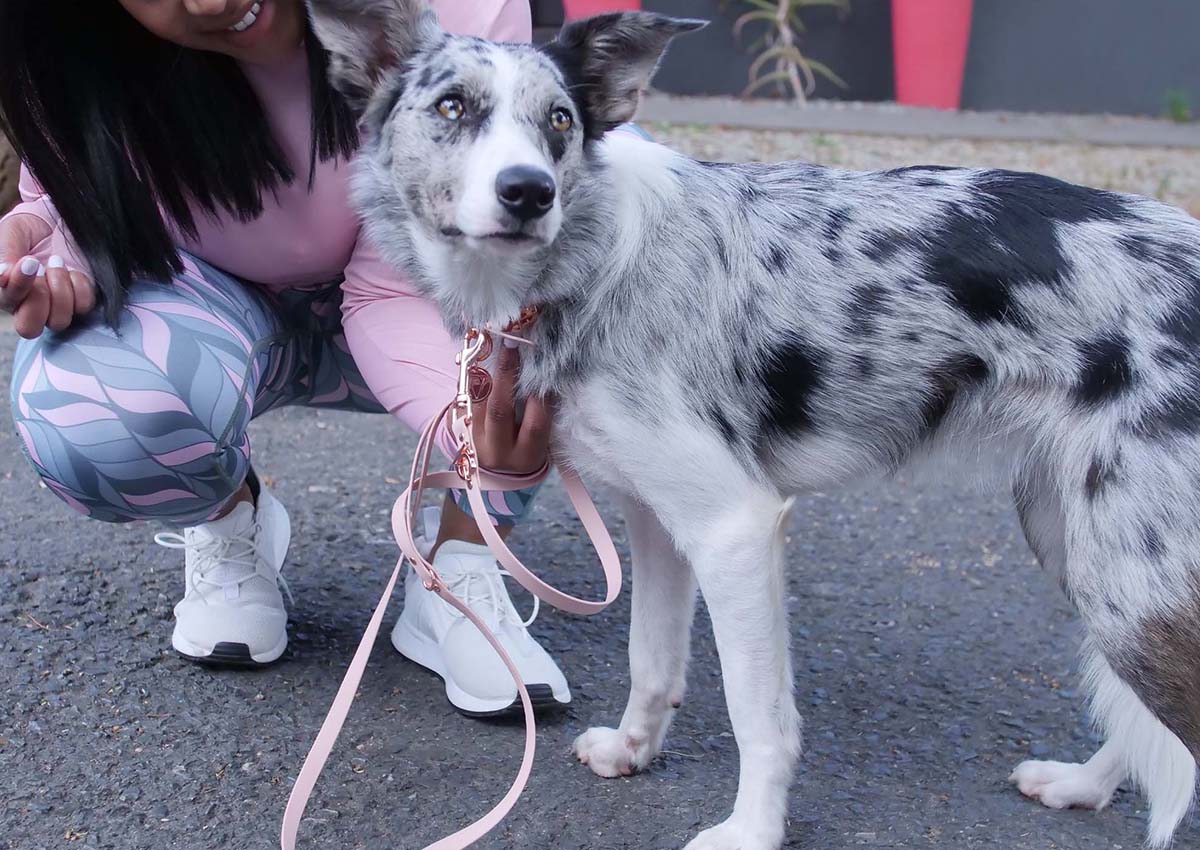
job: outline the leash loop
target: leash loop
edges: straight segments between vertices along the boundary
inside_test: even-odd
[[[558,467],[565,489],[600,559],[607,587],[604,600],[588,601],[565,594],[538,578],[513,555],[490,520],[482,492],[525,489],[547,478],[551,463],[531,474],[518,476],[496,474],[480,466],[472,429],[473,405],[484,401],[491,389],[491,377],[480,364],[493,350],[491,333],[474,327],[465,334],[462,351],[456,357],[459,373],[455,398],[430,422],[419,438],[410,473],[409,485],[395,502],[392,513],[392,530],[402,553],[382,593],[327,714],[291,790],[281,826],[281,850],[295,850],[299,827],[307,804],[351,708],[395,586],[406,561],[415,570],[423,585],[465,616],[479,630],[513,677],[524,716],[525,742],[521,765],[506,794],[491,810],[470,825],[427,846],[424,850],[463,850],[495,828],[514,807],[531,774],[536,748],[536,726],[531,698],[513,660],[481,618],[452,593],[415,543],[416,514],[426,487],[465,489],[477,527],[504,570],[538,599],[570,613],[594,614],[609,606],[620,593],[622,578],[617,551],[591,498],[573,469]],[[428,472],[439,428],[448,426],[459,446],[453,472]],[[498,335],[530,344],[525,338],[514,334],[529,327],[537,316],[536,308],[527,308],[516,321]]]

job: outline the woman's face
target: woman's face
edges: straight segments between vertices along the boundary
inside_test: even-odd
[[[149,31],[161,38],[189,48],[223,53],[245,62],[267,64],[285,57],[301,43],[304,30],[302,0],[119,0],[122,6]]]

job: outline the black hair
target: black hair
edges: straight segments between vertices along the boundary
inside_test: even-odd
[[[166,217],[183,235],[196,236],[196,223],[189,201],[207,216],[225,212],[247,222],[262,214],[263,194],[296,180],[296,164],[289,162],[272,133],[259,100],[233,57],[185,48],[147,32],[116,0],[0,0],[0,124],[20,157],[47,192],[80,252],[88,259],[107,320],[114,325],[127,288],[135,277],[166,280],[183,270]],[[351,156],[358,143],[355,115],[327,80],[328,57],[309,26],[306,35],[312,110],[312,149],[307,171],[310,187],[317,160]]]

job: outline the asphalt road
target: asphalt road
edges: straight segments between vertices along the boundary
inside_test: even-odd
[[[168,650],[172,606],[183,589],[181,558],[151,543],[153,528],[83,522],[37,484],[6,425],[0,435],[0,847],[21,850],[80,847],[263,850],[274,847],[286,796],[396,554],[385,521],[413,441],[386,417],[293,410],[271,414],[253,428],[254,458],[292,514],[294,538],[287,574],[296,598],[286,662],[263,673],[214,672],[191,666]],[[791,799],[788,847],[821,850],[867,847],[1097,850],[1140,847],[1145,819],[1143,798],[1123,790],[1106,812],[1051,812],[1023,799],[1004,779],[1027,756],[1081,761],[1097,744],[1082,713],[1076,659],[1078,624],[1054,585],[1033,563],[1008,503],[957,483],[900,481],[805,497],[796,511],[788,553],[797,696],[806,720],[806,748]],[[661,758],[641,777],[602,781],[569,758],[569,742],[589,725],[617,721],[626,691],[627,595],[607,614],[584,621],[547,610],[533,627],[568,672],[576,696],[570,711],[541,725],[535,774],[515,814],[481,848],[676,848],[727,814],[734,796],[737,764],[710,627],[699,617],[691,689]],[[352,716],[310,808],[301,843],[306,848],[418,848],[473,818],[498,798],[519,761],[520,727],[466,720],[449,709],[436,679],[401,659],[381,637]],[[577,593],[593,592],[594,569],[555,485],[542,496],[519,548],[554,581]],[[0,329],[0,386],[6,387],[14,336]],[[624,550],[625,540],[609,498],[597,498]],[[1179,837],[1178,847],[1200,847],[1200,830],[1192,823]]]

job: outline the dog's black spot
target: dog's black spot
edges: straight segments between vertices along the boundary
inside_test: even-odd
[[[738,442],[736,430],[724,412],[715,404],[710,404],[708,411],[709,418],[713,421],[726,443],[731,446],[735,446]]]
[[[723,236],[714,231],[712,243],[714,249],[717,253],[721,266],[725,274],[730,275],[732,271],[727,244]]]
[[[436,87],[444,85],[450,81],[455,75],[455,69],[447,67],[431,74],[429,85],[431,87]]]
[[[572,131],[562,132],[555,129],[551,124],[548,118],[536,122],[536,126],[545,140],[553,162],[557,163],[561,161],[568,149]]]
[[[1132,216],[1128,201],[1120,195],[1077,186],[1040,175],[990,170],[974,177],[971,200],[947,204],[936,224],[922,231],[922,239],[912,243],[921,249],[923,263],[931,281],[945,288],[953,304],[977,323],[1001,323],[1028,330],[1032,319],[1020,310],[1014,295],[1018,287],[1037,284],[1059,288],[1069,278],[1072,268],[1061,247],[1056,230],[1059,225],[1092,222],[1124,222]]]
[[[404,193],[410,209],[414,216],[420,216],[425,206],[423,197],[419,188],[414,185],[410,185],[405,188]]]
[[[1176,341],[1186,350],[1195,351],[1200,347],[1200,276],[1196,279],[1189,281],[1184,291],[1172,306],[1171,310],[1159,320],[1158,327],[1163,333]]]
[[[986,363],[975,355],[965,354],[946,361],[931,372],[925,394],[925,401],[921,410],[922,435],[929,436],[935,433],[945,419],[955,401],[963,392],[973,389],[988,379],[990,371]]]
[[[740,386],[745,386],[749,380],[747,371],[742,361],[739,357],[734,357],[731,361],[730,365],[734,380]]]
[[[1148,558],[1159,562],[1163,557],[1165,553],[1165,545],[1161,534],[1156,527],[1147,523],[1144,525],[1142,534],[1143,542],[1143,548]]]
[[[759,256],[759,261],[765,270],[775,275],[782,276],[788,272],[790,264],[790,255],[786,248],[777,242],[773,242],[769,245],[764,253]]]
[[[1123,333],[1116,332],[1099,336],[1078,345],[1083,362],[1074,394],[1076,401],[1087,406],[1096,406],[1116,399],[1129,390],[1134,383],[1135,375],[1130,361],[1129,340]]]
[[[863,234],[863,244],[862,253],[869,261],[882,264],[887,262],[903,251],[920,248],[920,239],[917,234],[893,230],[867,232]]]
[[[845,231],[852,224],[853,219],[849,208],[832,208],[825,214],[821,235],[824,240],[832,245],[840,243]]]
[[[856,354],[852,359],[857,376],[864,380],[869,380],[875,375],[876,367],[874,360],[868,356],[863,354]]]
[[[839,248],[826,244],[822,249],[822,253],[831,264],[838,265],[844,258],[844,252]]]
[[[872,336],[879,332],[877,317],[891,313],[890,300],[891,296],[888,290],[879,284],[872,283],[859,286],[855,290],[847,311],[847,333],[858,336]]]
[[[1109,596],[1105,596],[1105,605],[1109,612],[1111,614],[1119,618],[1124,618],[1124,610]]]
[[[825,354],[798,335],[790,338],[772,350],[764,352],[759,377],[765,390],[766,400],[760,416],[760,431],[765,437],[813,430],[816,424],[813,417],[812,395],[822,384]]]
[[[434,69],[432,65],[426,64],[419,68],[416,79],[416,85],[421,88],[427,88],[431,87],[434,73]]]
[[[1106,459],[1098,455],[1094,457],[1085,475],[1084,492],[1089,501],[1095,501],[1103,496],[1106,490],[1118,482],[1121,465],[1121,456],[1119,450],[1112,459]]]
[[[711,245],[719,261],[721,268],[725,275],[731,275],[732,269],[728,248],[724,233],[724,229],[720,226],[709,209],[702,207],[697,210],[697,215],[707,231],[705,238],[706,242]]]
[[[1175,345],[1165,345],[1155,349],[1152,355],[1154,360],[1160,365],[1168,367],[1172,367],[1194,362],[1195,355],[1184,349]]]
[[[1193,245],[1142,233],[1130,233],[1118,237],[1117,246],[1132,259],[1141,264],[1151,266],[1158,270],[1166,272],[1175,279],[1195,283],[1200,275],[1200,246]]]
[[[922,338],[920,334],[914,331],[909,330],[902,333],[901,338],[905,341],[915,344],[919,344]]]

